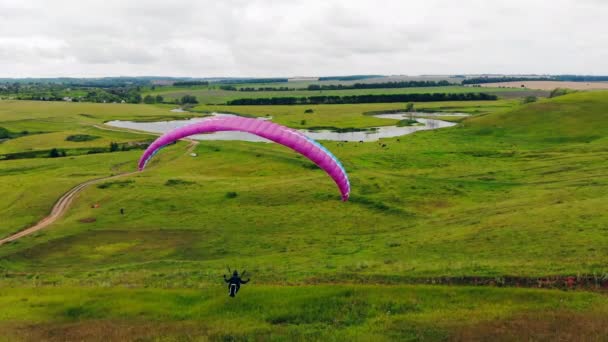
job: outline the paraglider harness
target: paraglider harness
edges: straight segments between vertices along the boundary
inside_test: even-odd
[[[227,279],[225,274],[224,277],[224,281],[228,284],[228,288],[230,297],[235,297],[235,296],[238,292],[240,289],[241,284],[245,284],[249,282],[250,280],[251,279],[244,280],[240,277],[237,270],[234,270],[234,271],[231,278]],[[241,275],[242,276],[246,275],[246,271],[243,271]],[[230,269],[228,266],[228,270],[230,274]]]

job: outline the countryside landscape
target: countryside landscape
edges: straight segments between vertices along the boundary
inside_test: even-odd
[[[605,341],[608,331],[608,76],[605,61],[590,72],[572,60],[573,68],[542,69],[540,64],[514,64],[513,70],[485,69],[461,61],[447,73],[440,62],[408,67],[387,57],[387,71],[370,62],[362,73],[358,62],[290,67],[276,50],[276,62],[268,67],[254,57],[233,70],[202,66],[198,69],[185,62],[174,69],[129,62],[134,71],[123,69],[124,60],[87,62],[78,56],[70,69],[57,58],[47,66],[65,65],[49,74],[38,69],[27,57],[48,45],[9,55],[10,37],[0,34],[0,199],[0,341]],[[242,119],[275,125],[320,145],[347,175],[348,194],[324,166],[292,146],[260,134],[228,129],[184,136],[161,147],[138,170],[138,162],[160,136],[196,125]],[[152,2],[141,19],[122,6],[111,9],[134,26],[169,11]],[[0,8],[29,16],[47,8],[33,1],[27,6],[0,2]],[[258,20],[245,15],[260,8],[276,14],[283,10],[263,1],[248,4],[238,17]],[[345,40],[381,49],[339,20],[335,30],[352,30]],[[342,3],[340,9],[358,18],[366,17],[363,5]],[[236,269],[247,280],[234,294],[229,278]],[[604,5],[590,2],[565,9],[606,11]],[[236,4],[211,6],[211,14],[231,13]],[[386,5],[386,10],[367,7],[370,17],[399,5]],[[73,50],[52,50],[60,56],[72,56]],[[359,50],[343,47],[346,55],[358,56]],[[533,9],[547,3],[534,0]]]

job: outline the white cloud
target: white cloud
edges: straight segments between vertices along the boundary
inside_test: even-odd
[[[86,1],[0,0],[0,77],[49,76],[164,75],[199,76],[276,76],[368,73],[393,74],[494,73],[583,73],[608,74],[608,33],[603,22],[608,13],[607,2],[602,0],[421,0],[409,1],[387,0],[298,0],[172,1],[92,0]]]

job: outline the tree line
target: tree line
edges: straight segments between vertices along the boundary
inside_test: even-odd
[[[319,77],[318,80],[321,81],[350,81],[366,79],[384,77],[381,75],[350,75],[348,76],[331,76]]]
[[[205,86],[209,85],[209,82],[207,81],[178,81],[173,83],[173,86],[178,87],[198,86]]]
[[[320,85],[314,84],[309,85],[305,88],[275,87],[243,87],[237,88],[233,86],[220,86],[220,89],[231,91],[257,92],[266,91],[311,91],[334,90],[372,89],[393,88],[429,87],[451,86],[456,84],[443,80],[441,81],[400,81],[377,83],[356,83],[351,85],[339,84]]]
[[[310,85],[305,89],[309,90],[338,90],[361,89],[369,89],[392,88],[400,88],[423,87],[435,87],[455,85],[447,81],[443,80],[441,81],[401,81],[378,83],[356,83],[352,85],[335,84],[325,85],[318,85],[314,84]]]
[[[604,82],[608,81],[608,76],[601,76],[581,75],[559,75],[554,77],[560,81],[585,82]]]
[[[303,105],[326,104],[347,104],[370,103],[418,102],[460,101],[470,101],[497,100],[497,96],[485,93],[425,93],[423,94],[397,94],[375,95],[330,96],[291,97],[253,98],[236,99],[227,102],[227,105]]]
[[[475,78],[471,78],[463,80],[462,83],[463,85],[472,84],[484,84],[489,83],[510,82],[514,82],[537,81],[553,81],[556,79],[545,77],[538,78],[526,77],[479,77]]]

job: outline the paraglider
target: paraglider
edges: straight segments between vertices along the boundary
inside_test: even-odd
[[[226,275],[223,276],[225,282],[228,284],[229,294],[230,297],[235,297],[235,296],[238,292],[240,290],[241,284],[246,284],[251,280],[249,279],[245,280],[241,278],[241,277],[245,275],[246,271],[243,271],[241,275],[239,276],[238,272],[239,271],[235,270],[230,278],[226,278]],[[229,271],[230,273],[230,268]]]
[[[139,161],[138,167],[141,172],[151,158],[164,146],[191,135],[224,131],[237,131],[250,133],[272,141],[288,147],[306,157],[326,172],[334,181],[338,187],[343,201],[347,201],[350,194],[350,184],[345,169],[335,156],[319,143],[298,131],[269,121],[240,117],[214,117],[175,129],[163,135],[154,141],[145,151]]]

